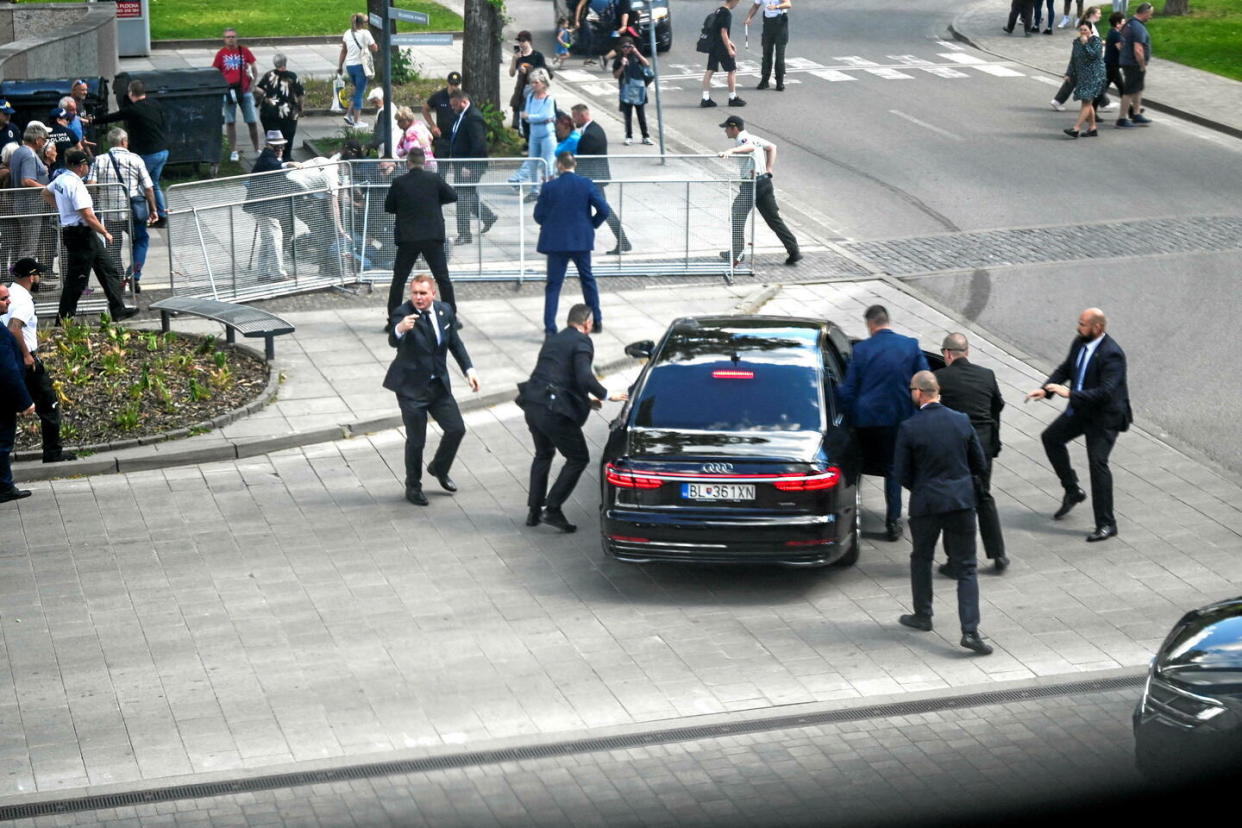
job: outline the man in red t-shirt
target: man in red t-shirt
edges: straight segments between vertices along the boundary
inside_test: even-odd
[[[240,156],[237,147],[236,124],[236,107],[240,105],[244,121],[248,127],[253,147],[257,155],[260,147],[255,107],[251,89],[252,82],[258,77],[255,55],[246,47],[237,45],[237,32],[231,28],[223,32],[224,47],[216,53],[212,66],[221,72],[226,83],[229,87],[224,97],[223,112],[229,144],[231,149],[230,161],[238,161]]]

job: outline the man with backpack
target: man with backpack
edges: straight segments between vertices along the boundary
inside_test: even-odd
[[[718,106],[711,97],[711,80],[716,71],[723,69],[727,74],[727,81],[729,93],[728,105],[732,107],[746,106],[745,101],[738,97],[736,91],[736,48],[730,37],[732,18],[732,10],[740,0],[724,0],[721,4],[705,21],[696,47],[697,51],[708,54],[707,68],[703,76],[701,108]]]

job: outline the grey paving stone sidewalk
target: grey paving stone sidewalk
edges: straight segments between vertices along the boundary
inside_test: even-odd
[[[0,510],[0,717],[0,804],[32,794],[293,764],[666,720],[692,715],[953,688],[1143,665],[1170,624],[1187,608],[1235,594],[1242,588],[1242,497],[1238,485],[1134,428],[1113,453],[1121,537],[1087,546],[1088,509],[1053,524],[1058,487],[1042,456],[1037,434],[1056,413],[1055,405],[1020,405],[1018,395],[1042,375],[992,343],[976,338],[976,358],[995,369],[1010,405],[995,485],[1014,565],[1005,576],[982,578],[983,630],[998,647],[995,656],[979,659],[956,647],[955,623],[942,591],[938,631],[928,636],[900,629],[894,618],[908,607],[907,544],[866,540],[858,567],[811,572],[754,568],[627,566],[602,559],[597,537],[598,480],[592,468],[566,510],[582,529],[573,536],[521,527],[530,446],[519,411],[510,403],[472,413],[455,477],[462,489],[455,497],[433,492],[431,508],[417,510],[401,499],[401,432],[392,431],[232,462],[34,484],[35,496]],[[900,328],[934,344],[954,322],[883,281],[786,287],[764,310],[835,318],[857,333],[863,307],[878,300],[889,306]],[[719,289],[669,303],[666,315],[727,305],[733,294]],[[878,530],[880,489],[869,479],[864,492],[866,531]],[[588,437],[596,457],[612,407],[591,419]]]

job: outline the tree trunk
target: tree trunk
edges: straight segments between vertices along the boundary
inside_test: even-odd
[[[376,76],[372,82],[377,85],[382,84],[385,71],[389,65],[387,56],[382,53],[383,37],[382,27],[368,24],[370,31],[376,42],[381,48],[381,52],[377,52],[374,56],[374,60],[376,71]],[[367,0],[367,14],[373,14],[382,18],[386,5],[391,5],[390,0]]]
[[[501,37],[503,32],[503,0],[465,0],[462,68],[463,86],[471,96],[472,101],[480,105],[487,103],[499,108],[500,104],[499,79]]]
[[[1166,0],[1162,13],[1163,15],[1174,16],[1180,16],[1189,13],[1189,0]]]

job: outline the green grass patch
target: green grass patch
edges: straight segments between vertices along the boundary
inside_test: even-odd
[[[1190,0],[1190,12],[1183,16],[1155,16],[1148,23],[1154,56],[1237,80],[1242,79],[1242,0]],[[1101,29],[1102,34],[1111,10],[1111,6],[1103,6]],[[1132,0],[1129,9],[1131,13],[1138,5]],[[1157,10],[1163,7],[1163,3],[1157,3]]]
[[[150,0],[152,39],[219,39],[226,26],[236,28],[243,46],[247,38],[256,37],[339,35],[348,30],[351,13],[362,9],[345,6],[335,0],[302,0],[289,4],[239,4],[232,0]],[[429,27],[398,22],[398,31],[420,32],[435,31],[462,31],[463,19],[454,12],[428,0],[400,0],[400,7],[427,13],[430,17]]]

